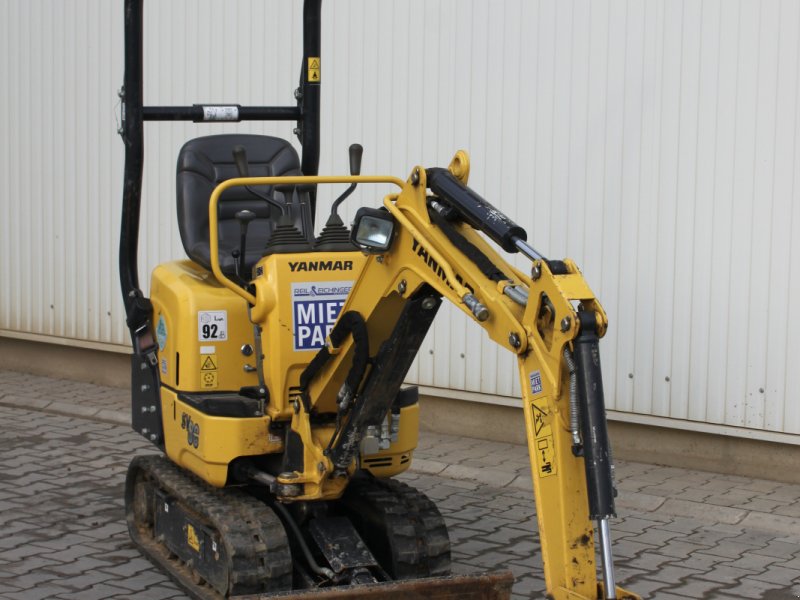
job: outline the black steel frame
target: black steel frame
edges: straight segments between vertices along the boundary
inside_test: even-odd
[[[122,92],[122,122],[121,133],[125,146],[125,159],[119,261],[120,278],[128,325],[136,354],[143,356],[152,353],[154,345],[149,325],[149,320],[152,308],[149,299],[145,298],[139,286],[137,256],[143,168],[144,121],[176,121],[212,122],[204,119],[203,105],[169,107],[159,106],[143,106],[143,0],[125,0],[125,41],[124,82]],[[320,135],[320,81],[308,81],[306,74],[309,57],[320,57],[321,43],[321,0],[304,0],[303,15],[303,57],[296,106],[282,107],[225,105],[238,107],[238,116],[236,120],[297,121],[296,132],[302,146],[301,170],[306,175],[318,175]],[[311,190],[312,216],[315,212],[316,190]]]

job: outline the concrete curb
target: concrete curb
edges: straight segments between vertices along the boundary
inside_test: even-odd
[[[666,497],[625,490],[616,501],[618,509],[625,512],[652,513],[661,516],[689,518],[708,523],[720,523],[737,526],[744,530],[753,529],[765,530],[800,538],[800,518]],[[410,473],[425,475],[432,475],[458,481],[471,481],[491,487],[510,488],[532,493],[532,478],[528,475],[493,469],[485,469],[419,458],[414,458]],[[5,394],[0,397],[0,405],[19,409],[40,411],[67,416],[100,421],[116,425],[129,426],[130,416],[127,410],[88,407],[61,401],[50,401]]]
[[[73,417],[95,420],[117,425],[130,425],[130,415],[124,411],[105,408],[98,408],[88,407],[77,404],[60,401],[51,401],[34,398],[27,398],[11,395],[5,395],[0,398],[0,405],[26,410],[33,410]]]

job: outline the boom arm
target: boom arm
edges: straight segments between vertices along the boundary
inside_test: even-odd
[[[426,172],[417,168],[400,195],[386,198],[384,205],[396,220],[398,232],[388,253],[369,260],[341,312],[356,311],[364,317],[371,335],[388,341],[379,351],[357,401],[364,411],[353,416],[332,456],[335,468],[345,467],[354,457],[359,436],[369,419],[361,418],[365,412],[383,418],[416,353],[434,312],[440,295],[460,308],[488,333],[492,340],[517,355],[547,588],[556,598],[598,598],[592,520],[598,520],[607,567],[604,578],[614,588],[606,520],[615,514],[613,499],[597,341],[605,333],[607,317],[575,265],[569,260],[561,262],[535,261],[532,278],[521,273],[500,257],[471,225],[483,228],[500,245],[511,250],[524,233],[502,215],[474,202],[479,198],[451,173],[433,173],[434,178],[445,179],[454,195],[433,200],[426,195]],[[574,449],[570,423],[570,374],[563,356],[574,352],[577,365],[576,382],[583,407],[584,440],[593,442]],[[311,399],[326,397],[334,391],[328,388],[349,360],[346,343],[308,390]],[[486,212],[485,221],[469,224],[445,219],[448,208],[459,215]],[[402,317],[388,337],[380,330],[388,314],[404,304]],[[503,292],[514,286],[529,289],[526,307],[516,302]],[[459,214],[458,186],[467,198],[467,208]],[[621,589],[604,597],[610,598],[630,596]],[[457,163],[450,168],[460,175]]]
[[[525,243],[525,232],[465,186],[469,168],[466,154],[459,153],[448,171],[415,169],[407,182],[401,184],[401,192],[384,199],[384,207],[395,221],[395,236],[387,252],[370,257],[352,289],[325,347],[310,365],[294,403],[292,430],[309,440],[310,415],[317,409],[328,412],[332,398],[349,407],[341,429],[335,433],[327,451],[307,445],[305,463],[316,467],[290,479],[277,478],[280,484],[306,484],[302,498],[336,481],[345,481],[357,458],[359,445],[369,426],[378,426],[386,415],[443,298],[453,303],[486,331],[490,338],[517,356],[547,590],[556,599],[638,598],[615,585],[607,520],[615,515],[598,346],[608,324],[605,313],[573,261],[547,261]],[[479,228],[507,251],[520,248],[535,258],[530,277],[512,266],[477,232]],[[355,360],[358,344],[369,344],[370,365],[356,389],[345,380]],[[593,520],[597,520],[603,561],[603,583],[597,582]],[[367,334],[350,335],[344,324],[356,320],[364,324]],[[256,316],[259,312],[259,283],[256,279],[256,296],[247,295]],[[229,185],[274,183],[259,180],[231,180]],[[214,224],[216,190],[209,208],[213,232]],[[428,186],[439,196],[427,196]]]

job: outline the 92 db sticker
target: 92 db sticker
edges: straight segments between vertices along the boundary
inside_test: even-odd
[[[222,310],[220,311],[198,311],[198,340],[202,342],[213,341],[227,341],[227,311]]]

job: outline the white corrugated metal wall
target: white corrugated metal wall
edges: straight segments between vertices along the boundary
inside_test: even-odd
[[[612,327],[603,344],[608,399],[616,417],[793,442],[800,431],[800,373],[789,357],[800,355],[800,323],[789,311],[800,302],[800,245],[791,235],[800,225],[800,117],[800,3],[790,0],[580,1],[424,0],[384,2],[329,0],[324,5],[322,172],[344,172],[350,141],[365,145],[364,171],[405,176],[413,165],[445,165],[456,148],[468,148],[473,160],[471,185],[528,229],[533,244],[551,256],[575,257],[609,313]],[[0,2],[0,70],[4,83],[0,88],[0,334],[123,348],[126,338],[116,270],[123,148],[116,134],[117,91],[122,79],[122,3],[97,0],[5,2]],[[145,103],[233,102],[245,104],[291,104],[300,64],[300,3],[287,1],[185,2],[151,2],[146,8]],[[431,358],[414,366],[410,378],[445,395],[513,404],[519,390],[514,363],[452,309],[441,316],[422,350]],[[183,255],[175,224],[174,163],[180,145],[189,138],[223,130],[218,125],[147,124],[141,264],[143,284],[153,264]],[[291,124],[244,124],[226,129],[291,135]],[[359,200],[376,205],[381,193],[361,190]]]

